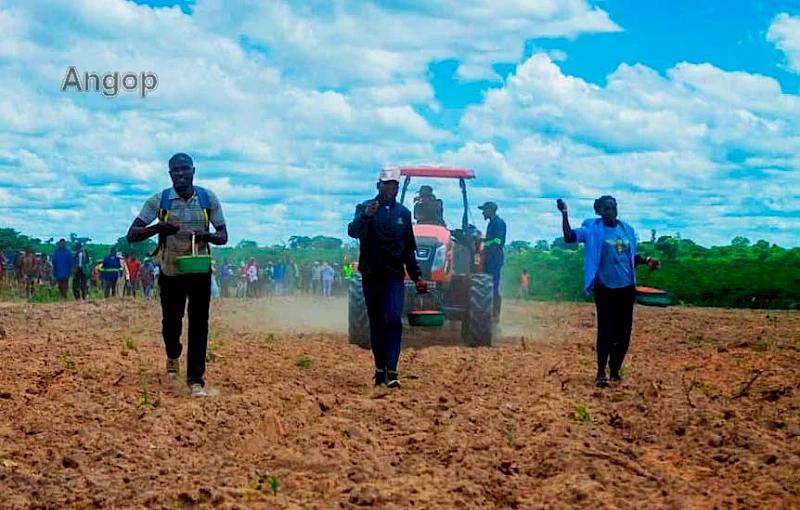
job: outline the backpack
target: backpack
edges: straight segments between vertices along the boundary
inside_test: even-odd
[[[197,196],[199,202],[203,213],[205,230],[208,231],[210,224],[209,214],[210,208],[210,201],[207,193],[205,189],[198,186],[194,186],[194,191]],[[157,215],[158,221],[163,222],[168,221],[170,214],[169,208],[170,204],[170,195],[172,188],[165,188],[161,194],[161,200]],[[159,235],[158,245],[155,251],[148,256],[154,257],[161,254],[165,241],[165,236]],[[210,253],[210,245],[207,245],[209,255]]]

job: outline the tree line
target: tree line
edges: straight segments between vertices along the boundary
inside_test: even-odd
[[[649,240],[638,242],[637,249],[642,255],[656,257],[662,261],[661,270],[653,271],[643,266],[637,269],[637,283],[642,286],[667,290],[685,305],[735,308],[760,308],[781,309],[800,308],[800,247],[786,248],[761,240],[754,243],[743,237],[736,237],[726,246],[704,247],[679,235],[656,237],[654,230]],[[541,240],[534,242],[516,240],[507,244],[502,279],[503,294],[509,299],[518,294],[521,272],[526,269],[530,275],[530,291],[527,300],[590,301],[583,291],[583,245],[565,243],[562,237],[551,241]],[[234,263],[254,258],[263,262],[290,259],[298,262],[327,260],[332,263],[341,262],[346,256],[355,262],[359,256],[357,243],[328,237],[291,236],[286,243],[260,247],[255,240],[243,240],[232,246],[214,248],[213,252],[218,261],[227,258]],[[0,228],[0,252],[5,253],[31,247],[39,252],[50,253],[56,248],[53,238],[45,241],[27,236],[9,228]],[[90,238],[71,233],[66,240],[71,250],[80,242],[92,258],[98,260],[107,254],[112,245],[92,242]],[[144,257],[156,248],[153,239],[131,245],[123,236],[114,245],[120,253],[131,253]]]

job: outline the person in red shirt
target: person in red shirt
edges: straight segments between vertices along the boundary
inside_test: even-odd
[[[130,292],[135,299],[136,293],[139,286],[140,281],[141,277],[141,263],[138,258],[135,254],[131,254],[128,258],[126,262],[128,269],[130,277]]]

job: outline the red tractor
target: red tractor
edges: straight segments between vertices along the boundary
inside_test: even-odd
[[[468,169],[429,167],[403,167],[400,175],[405,177],[399,199],[402,205],[412,177],[448,179],[457,179],[460,186],[464,209],[460,228],[451,231],[442,221],[432,221],[415,216],[413,228],[417,245],[416,257],[422,271],[422,276],[429,284],[429,295],[416,296],[413,284],[406,274],[406,294],[404,315],[409,326],[416,327],[442,327],[445,320],[461,322],[461,340],[468,346],[490,346],[497,329],[498,317],[494,315],[492,275],[483,274],[482,233],[473,225],[469,224],[469,207],[466,188],[466,181],[474,178],[474,172]],[[354,272],[350,281],[348,322],[349,326],[349,342],[365,348],[370,348],[369,325],[360,272]]]

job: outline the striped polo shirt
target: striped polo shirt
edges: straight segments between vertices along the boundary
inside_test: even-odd
[[[181,225],[178,233],[166,237],[166,242],[161,257],[161,272],[169,277],[181,274],[177,267],[176,257],[192,254],[191,239],[191,231],[201,231],[205,229],[204,215],[196,193],[187,201],[178,195],[173,187],[170,192],[169,220]],[[207,192],[210,204],[209,215],[210,224],[217,230],[226,224],[218,197],[211,191],[205,188]],[[138,216],[146,225],[157,219],[158,212],[161,200],[161,192],[151,196],[145,203]],[[208,245],[204,242],[199,242],[197,246],[197,254],[208,254]]]

